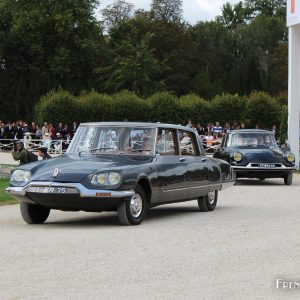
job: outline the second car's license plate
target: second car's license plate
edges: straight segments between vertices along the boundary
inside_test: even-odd
[[[51,194],[77,194],[78,192],[75,188],[61,187],[50,187],[46,186],[48,187],[29,187],[26,192],[33,193]]]
[[[259,167],[264,168],[275,168],[276,167],[275,164],[259,164]]]

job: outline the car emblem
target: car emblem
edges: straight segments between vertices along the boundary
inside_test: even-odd
[[[59,172],[58,168],[55,168],[52,174],[53,177],[57,177],[59,173]]]

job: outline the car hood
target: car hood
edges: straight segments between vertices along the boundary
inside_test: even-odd
[[[80,156],[77,154],[66,154],[57,158],[33,163],[27,165],[23,165],[21,169],[30,171],[32,175],[32,181],[43,181],[66,182],[79,182],[89,175],[101,170],[121,170],[127,168],[131,168],[151,161],[153,157],[146,156],[128,155],[84,155]],[[54,178],[53,173],[55,169],[58,169],[58,175]]]
[[[250,148],[244,149],[240,148],[236,148],[232,153],[237,152],[241,153],[243,156],[243,160],[241,160],[245,163],[285,163],[287,162],[283,153],[280,149],[273,148],[265,149],[255,148],[257,149],[248,149]]]

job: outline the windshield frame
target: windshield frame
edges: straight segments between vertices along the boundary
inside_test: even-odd
[[[84,124],[79,126],[66,152],[70,154],[83,154],[81,153],[92,155],[116,155],[120,154],[137,155],[154,155],[155,151],[155,145],[157,132],[157,128],[150,126],[124,126],[92,125],[86,125]],[[107,135],[109,132],[115,137],[108,140]]]
[[[279,149],[277,143],[273,134],[268,132],[236,132],[234,133],[230,133],[224,142],[224,146],[227,147],[237,148],[252,149]],[[269,144],[267,144],[266,139],[267,136],[269,139]],[[237,139],[240,138],[240,140],[238,144]],[[253,141],[251,145],[251,140]]]

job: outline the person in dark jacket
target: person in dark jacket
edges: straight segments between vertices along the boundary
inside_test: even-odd
[[[39,155],[42,159],[43,160],[49,159],[53,158],[47,153],[47,148],[43,147],[40,147],[38,150],[38,157]]]
[[[23,142],[20,141],[15,143],[13,148],[12,151],[12,155],[14,160],[19,161],[20,166],[21,165],[29,163],[29,155],[27,150],[25,150]]]

